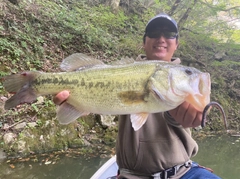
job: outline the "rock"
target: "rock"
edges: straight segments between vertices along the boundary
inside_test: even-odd
[[[4,130],[8,130],[9,128],[9,126],[6,122],[4,125],[3,123],[3,128]]]
[[[115,124],[114,120],[116,116],[108,115],[100,115],[100,119],[101,123],[104,127],[111,127],[115,125],[116,123]]]
[[[203,129],[201,126],[200,126],[193,128],[197,131],[199,131]]]
[[[18,130],[21,129],[25,128],[27,124],[26,122],[21,122],[23,123],[20,123],[15,126],[14,125],[14,129]]]
[[[19,141],[18,142],[18,151],[22,152],[26,150],[26,141],[21,140]]]
[[[28,125],[28,126],[32,128],[33,128],[38,125],[37,124],[36,122],[30,122],[26,124]]]
[[[220,61],[224,60],[223,59],[226,55],[226,53],[224,52],[219,52],[214,55],[214,56],[216,60]]]
[[[45,142],[44,138],[42,134],[39,139],[42,143],[45,143],[46,141]],[[48,134],[47,139],[49,136]]]
[[[5,134],[4,133],[3,140],[5,144],[9,144],[13,142],[15,140],[16,136],[16,134],[10,132]]]
[[[37,102],[34,104],[41,104],[45,101],[44,100],[43,96],[39,96],[37,99]]]
[[[89,146],[87,147],[91,146],[91,143],[86,140],[83,140],[84,145],[83,143],[84,146]]]
[[[70,132],[65,128],[66,129],[61,129],[60,134],[61,136],[65,136],[69,134]]]
[[[8,98],[4,96],[1,96],[0,99],[1,101],[6,102]]]
[[[48,125],[52,124],[50,122],[50,120],[46,120],[48,121],[45,121],[45,125],[43,126],[48,127]]]

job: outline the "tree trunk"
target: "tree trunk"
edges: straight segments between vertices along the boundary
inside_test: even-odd
[[[181,1],[182,0],[176,0],[172,7],[171,8],[171,9],[168,14],[168,15],[173,16],[173,15],[175,12]]]
[[[181,29],[187,20],[189,16],[189,15],[194,7],[198,1],[199,0],[194,0],[192,6],[191,4],[180,19],[178,23],[179,30],[180,29]]]

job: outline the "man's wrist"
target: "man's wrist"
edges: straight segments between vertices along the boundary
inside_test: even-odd
[[[176,121],[171,115],[169,112],[170,111],[166,111],[165,113],[164,111],[164,117],[168,124],[173,125],[171,126],[177,127],[182,126],[177,122]]]

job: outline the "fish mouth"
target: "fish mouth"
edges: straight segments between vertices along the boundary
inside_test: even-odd
[[[194,79],[192,84],[192,88],[194,92],[190,94],[186,97],[186,101],[192,105],[197,110],[202,112],[203,111],[205,106],[210,102],[211,84],[210,77],[209,73],[202,73],[199,78]]]

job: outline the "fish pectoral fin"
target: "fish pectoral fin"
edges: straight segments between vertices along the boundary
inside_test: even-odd
[[[136,114],[131,114],[130,118],[131,120],[132,126],[135,131],[139,130],[145,123],[149,114],[150,113],[140,113]]]
[[[70,104],[66,102],[62,103],[57,109],[57,118],[60,124],[68,124],[72,122],[78,118],[82,116],[88,115],[89,113],[77,110],[77,109]]]

